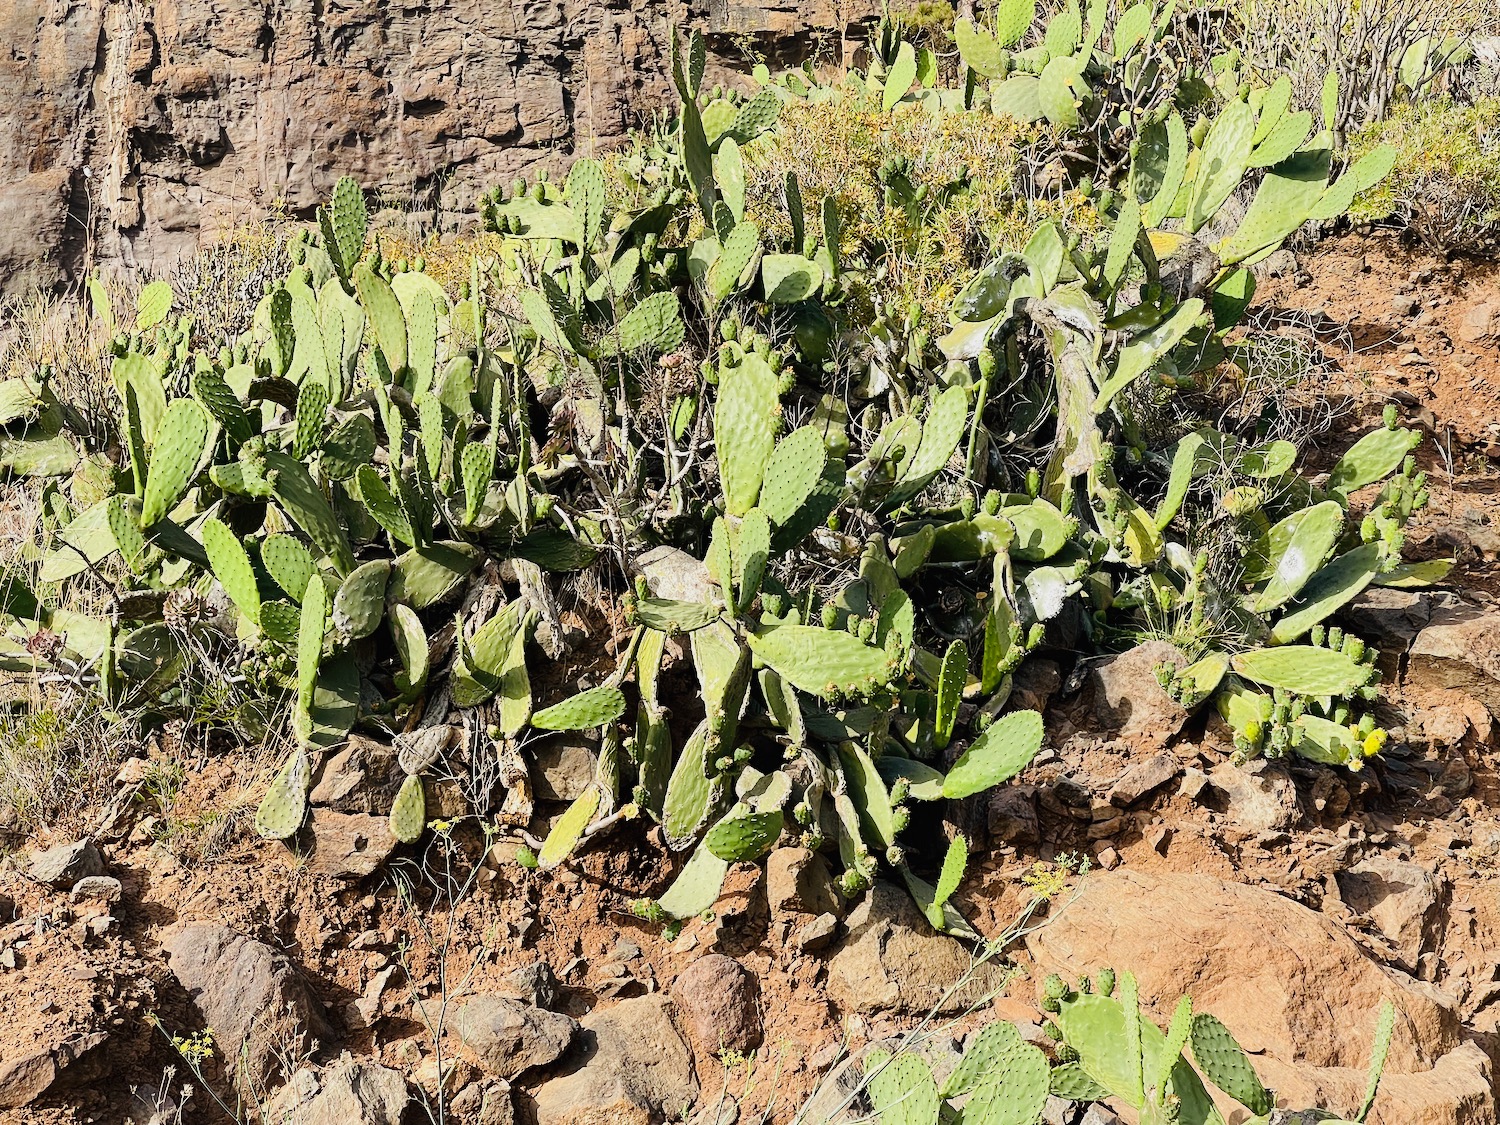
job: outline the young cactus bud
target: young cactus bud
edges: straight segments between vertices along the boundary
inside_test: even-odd
[[[890,791],[890,799],[893,805],[899,806],[904,804],[909,799],[911,786],[910,779],[900,776],[892,785]]]
[[[1096,983],[1100,994],[1107,997],[1113,995],[1116,982],[1115,974],[1112,968],[1106,967],[1098,972]]]
[[[1061,1043],[1063,1038],[1061,1029],[1053,1020],[1045,1020],[1042,1025],[1042,1030],[1045,1036],[1054,1042]]]
[[[835,629],[837,622],[837,609],[831,602],[822,606],[820,618],[824,629]]]
[[[905,864],[905,857],[904,850],[896,845],[892,845],[886,849],[885,856],[886,861],[890,866],[899,868]]]
[[[1079,1062],[1080,1055],[1079,1051],[1075,1048],[1067,1044],[1061,1044],[1055,1051],[1055,1058],[1057,1063],[1064,1065]]]
[[[891,823],[893,832],[899,835],[909,827],[910,819],[910,811],[905,805],[893,810]]]
[[[1394,430],[1399,426],[1400,416],[1397,406],[1393,403],[1388,403],[1383,409],[1382,419],[1384,427],[1390,430]]]
[[[965,520],[969,520],[973,519],[977,509],[976,501],[972,495],[965,495],[960,502],[960,512]]]

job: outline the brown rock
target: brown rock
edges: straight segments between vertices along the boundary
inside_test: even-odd
[[[1038,842],[1040,838],[1040,827],[1034,786],[1013,785],[994,789],[988,800],[988,829],[990,839],[995,842],[1019,845]]]
[[[1242,766],[1223,761],[1209,772],[1209,781],[1214,790],[1223,796],[1229,821],[1243,831],[1252,833],[1281,831],[1290,827],[1297,819],[1298,810],[1295,784],[1284,766],[1262,759],[1256,759]]]
[[[802,914],[821,915],[828,912],[842,918],[845,904],[834,886],[827,862],[822,856],[806,848],[790,847],[773,850],[767,859],[766,880],[768,904],[773,914]]]
[[[671,991],[691,1030],[705,1064],[727,1050],[746,1054],[761,1044],[763,1032],[759,1008],[759,987],[755,976],[731,957],[715,953],[698,958],[678,979]]]
[[[309,869],[317,874],[344,879],[357,879],[371,874],[380,868],[389,857],[397,842],[391,833],[387,818],[358,813],[339,813],[329,809],[313,807],[310,816],[310,830],[313,840],[313,849],[309,862]]]
[[[628,999],[608,1008],[591,1012],[582,1022],[583,1057],[580,1066],[571,1073],[548,1080],[536,1093],[536,1125],[651,1125],[659,1120],[679,1120],[697,1099],[699,1087],[693,1071],[692,1056],[674,1020],[670,1003],[658,994]]]
[[[567,1016],[547,1011],[508,997],[481,995],[468,1000],[452,1015],[452,1027],[466,1050],[487,1074],[509,1080],[528,1070],[554,1062],[569,1049],[579,1025]]]
[[[291,961],[268,945],[235,933],[221,924],[191,923],[167,935],[163,943],[171,972],[195,1004],[215,1038],[231,1071],[238,1071],[242,1057],[248,1064],[248,1073],[240,1076],[263,1084],[279,1072],[281,1055],[290,1047],[293,1057],[302,1057],[313,1039],[327,1041],[332,1034],[323,1015],[323,1006]]]
[[[1444,918],[1443,907],[1449,895],[1446,880],[1423,866],[1386,856],[1374,856],[1345,871],[1336,872],[1336,877],[1340,895],[1351,910],[1367,916],[1391,946],[1403,967],[1414,974],[1422,954],[1436,947],[1441,938]]]
[[[1427,690],[1456,690],[1480,700],[1496,718],[1500,718],[1500,615],[1468,606],[1459,606],[1434,612],[1431,623],[1418,634],[1411,647],[1405,683],[1408,692]]]
[[[29,857],[26,873],[31,879],[59,890],[69,890],[82,879],[103,875],[104,867],[102,856],[91,840],[86,838],[71,843],[57,845],[34,853]]]
[[[264,1118],[280,1125],[400,1125],[413,1102],[405,1079],[400,1072],[371,1060],[354,1058],[346,1053],[337,1062],[326,1068],[304,1067],[270,1101]]]
[[[314,775],[308,802],[314,806],[322,806],[343,813],[385,817],[405,776],[398,764],[396,748],[389,744],[352,733],[344,747],[320,763]]]
[[[1178,733],[1188,712],[1164,692],[1156,677],[1155,668],[1163,663],[1183,667],[1189,662],[1175,647],[1163,641],[1148,641],[1124,653],[1103,659],[1092,666],[1090,675],[1095,715],[1104,728],[1126,741],[1142,746],[1162,748]]]
[[[1123,808],[1133,804],[1176,777],[1181,767],[1176,757],[1167,753],[1159,753],[1146,760],[1130,766],[1112,786],[1109,793],[1109,800],[1113,805]]]
[[[987,962],[971,974],[972,960],[968,949],[958,941],[935,931],[904,889],[878,880],[848,916],[848,934],[828,961],[828,992],[845,1012],[867,1013],[890,1010],[924,1015],[935,1007],[944,1015],[960,1011],[979,1001],[997,981],[993,966]],[[963,987],[952,987],[963,977],[969,978]]]

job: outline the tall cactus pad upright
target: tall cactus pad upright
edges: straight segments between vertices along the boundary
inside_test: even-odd
[[[165,518],[184,496],[205,454],[210,432],[210,419],[202,407],[193,399],[177,399],[170,404],[158,424],[142,503],[141,522],[143,527],[149,528]]]
[[[743,516],[756,503],[765,471],[773,453],[779,410],[776,376],[760,356],[751,354],[735,365],[721,368],[719,392],[714,418],[715,439],[720,463],[721,483],[729,515]]]

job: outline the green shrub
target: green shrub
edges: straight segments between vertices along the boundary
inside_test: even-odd
[[[1364,221],[1399,221],[1409,227],[1423,243],[1442,253],[1483,254],[1500,245],[1500,97],[1487,97],[1472,105],[1459,105],[1445,99],[1399,106],[1385,121],[1362,130],[1350,143],[1353,153],[1366,152],[1378,144],[1392,145],[1399,154],[1393,173],[1351,207],[1351,218]]]

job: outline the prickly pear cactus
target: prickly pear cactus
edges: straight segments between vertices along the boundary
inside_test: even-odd
[[[1038,712],[1028,710],[1011,713],[994,722],[964,751],[947,775],[943,784],[943,796],[958,799],[987,790],[1018,774],[1035,756],[1041,747],[1044,734],[1042,718]]]
[[[532,725],[538,729],[561,731],[590,729],[602,726],[620,717],[625,711],[626,703],[623,695],[617,688],[602,686],[587,690],[542,710],[532,716]]]
[[[293,751],[273,781],[257,810],[255,821],[256,832],[267,839],[285,839],[294,835],[300,828],[307,812],[307,795],[311,777],[311,764],[305,751],[298,749]]]

